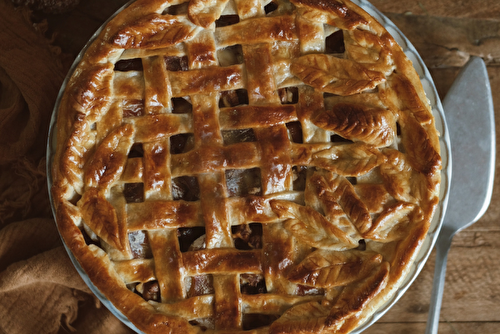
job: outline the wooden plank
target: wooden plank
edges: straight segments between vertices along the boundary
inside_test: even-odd
[[[398,13],[402,14],[404,13],[418,15],[429,15],[443,17],[471,18],[490,19],[500,19],[500,2],[497,0],[482,0],[468,1],[446,0],[430,0],[408,1],[380,0],[370,0],[370,2],[383,12]]]
[[[471,56],[478,56],[483,58],[488,65],[500,65],[500,20],[484,20],[464,18],[463,19],[429,16],[424,16],[397,14],[388,14],[387,16],[396,24],[417,49],[427,66],[432,68],[437,67],[460,67],[464,65]]]
[[[452,322],[454,323],[444,322],[440,322],[439,331],[440,334],[478,333],[499,333],[500,329],[500,323],[491,322],[487,323],[481,322]],[[363,334],[397,334],[420,333],[425,333],[426,323],[384,323],[378,322],[367,329]]]
[[[436,88],[441,99],[443,99],[456,78],[456,77],[460,70],[460,67],[448,67],[446,68],[429,68],[430,73],[434,81]]]

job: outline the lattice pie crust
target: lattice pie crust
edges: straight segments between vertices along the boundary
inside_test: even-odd
[[[433,116],[416,72],[398,45],[379,23],[348,0],[209,0],[173,1],[136,0],[110,21],[86,51],[66,87],[59,108],[52,190],[57,223],[64,241],[98,289],[141,330],[148,333],[347,333],[364,321],[400,286],[424,239],[438,201],[441,161]]]

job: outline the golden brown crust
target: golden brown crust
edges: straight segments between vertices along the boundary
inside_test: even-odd
[[[382,260],[382,256],[376,253],[367,251],[337,252],[320,251],[312,253],[291,271],[287,277],[292,281],[297,283],[328,288],[326,287],[343,286],[367,276],[373,265],[380,264]]]
[[[115,16],[89,46],[67,85],[59,107],[57,125],[57,149],[54,156],[52,192],[58,228],[67,246],[94,284],[129,320],[145,333],[348,333],[365,321],[400,286],[421,247],[438,201],[441,161],[433,116],[414,68],[394,40],[380,24],[348,0],[233,1],[192,1],[137,0]]]
[[[394,139],[396,130],[396,125],[395,118],[391,111],[383,109],[372,109],[362,105],[338,103],[331,109],[326,110],[312,119],[313,123],[319,127],[336,133],[342,137],[354,141],[361,141],[372,145],[376,147],[386,147],[391,145]]]
[[[328,55],[311,54],[303,56],[293,61],[290,68],[291,73],[295,75],[306,84],[311,86],[320,91],[343,96],[357,94],[374,88],[385,80],[384,76],[379,72],[367,70],[366,67],[348,59],[342,59]]]
[[[326,23],[336,26],[342,29],[350,30],[361,24],[367,24],[368,22],[357,11],[351,10],[346,5],[344,1],[332,0],[334,1],[314,0],[291,0],[296,6],[304,11],[303,15],[304,17],[313,21],[316,15],[326,16]]]

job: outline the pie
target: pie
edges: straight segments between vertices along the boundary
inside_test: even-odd
[[[56,147],[52,167],[52,197],[57,224],[65,244],[100,292],[142,332],[151,333],[348,333],[363,323],[395,293],[408,272],[426,236],[439,199],[441,164],[439,137],[430,105],[412,63],[382,25],[349,0],[204,0],[178,1],[136,0],[113,17],[86,49],[71,75],[57,109]]]

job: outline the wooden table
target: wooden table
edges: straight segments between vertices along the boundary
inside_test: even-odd
[[[500,0],[457,1],[453,0],[372,0],[373,4],[383,12],[396,24],[415,46],[429,68],[441,97],[445,96],[457,73],[471,55],[482,57],[487,63],[496,111],[497,125],[500,121]],[[500,178],[497,174],[491,206],[478,222],[455,237],[449,255],[445,291],[441,315],[440,333],[446,334],[469,333],[500,333],[500,186]],[[69,64],[85,43],[108,16],[126,2],[125,0],[85,0],[73,11],[60,15],[47,16],[49,32],[56,32],[55,44],[61,46]],[[434,268],[434,252],[419,276],[407,292],[388,313],[366,331],[367,334],[398,333],[424,333],[428,314]]]

